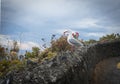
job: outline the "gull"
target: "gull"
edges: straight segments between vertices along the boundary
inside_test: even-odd
[[[64,35],[67,33],[69,35],[67,36],[67,41],[71,45],[75,47],[81,47],[84,46],[84,44],[74,37],[74,35],[77,35],[77,37],[80,35],[77,33],[74,34],[73,32],[68,30],[68,31],[66,31],[64,32]],[[78,34],[78,35],[77,35]]]

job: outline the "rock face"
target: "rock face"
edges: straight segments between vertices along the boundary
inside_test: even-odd
[[[113,57],[115,58],[111,58],[105,59],[97,64],[94,70],[93,79],[93,83],[91,84],[120,84],[120,66],[116,66],[120,63],[120,57]]]
[[[94,81],[93,80],[94,68],[95,70],[96,64],[97,64],[101,61],[105,59],[111,58],[112,57],[116,57],[120,56],[120,41],[113,41],[115,42],[110,42],[94,44],[92,45],[86,46],[81,49],[77,50],[74,52],[64,52],[60,54],[54,58],[48,61],[49,60],[47,60],[41,64],[36,64],[32,66],[32,65],[27,68],[25,68],[25,70],[17,72],[17,71],[14,72],[9,75],[11,75],[9,81],[9,83],[6,83],[7,84],[93,84]],[[110,82],[106,83],[104,84],[111,84]],[[112,84],[117,84],[119,83],[116,83],[112,82]],[[5,84],[4,80],[4,83],[2,81],[1,84],[4,84]],[[120,83],[120,80],[118,80],[116,81]],[[117,77],[120,78],[120,75]],[[104,82],[106,80],[102,81]]]

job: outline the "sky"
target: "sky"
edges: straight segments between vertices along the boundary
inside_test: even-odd
[[[12,42],[12,40],[16,40],[21,43],[21,48],[22,50],[31,49],[31,47],[35,46],[39,46],[39,47],[45,43],[43,42],[42,42],[41,38],[45,38],[45,42],[48,44],[53,33],[54,34],[56,35],[56,38],[63,34],[64,30],[71,30],[79,32],[80,36],[79,38],[84,40],[95,39],[97,40],[104,35],[114,33],[120,33],[120,0],[0,0],[1,5],[0,8],[1,12],[0,10],[1,18],[0,16],[1,21],[0,25],[0,38],[1,42],[5,45],[7,44],[8,40]]]

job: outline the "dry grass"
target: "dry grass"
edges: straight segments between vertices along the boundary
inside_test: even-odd
[[[117,65],[117,69],[120,69],[120,62],[118,62]]]

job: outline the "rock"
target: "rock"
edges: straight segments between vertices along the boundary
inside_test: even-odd
[[[100,43],[87,46],[86,46],[81,49],[79,49],[74,52],[65,52],[61,54],[59,54],[53,58],[54,59],[44,61],[42,64],[35,64],[33,63],[34,66],[32,68],[32,63],[27,63],[30,64],[31,64],[31,66],[26,68],[24,71],[17,72],[13,72],[12,75],[12,84],[90,84],[92,80],[94,71],[96,64],[97,64],[104,59],[107,59],[111,57],[115,57],[120,56],[120,41],[114,41],[112,42]],[[111,82],[107,83],[105,84],[111,84],[109,83]]]
[[[12,84],[12,75],[9,71],[9,73],[7,73],[5,77],[1,78],[0,79],[0,84]]]
[[[97,64],[95,68],[93,76],[93,80],[92,84],[120,84],[120,71],[117,66],[117,65],[120,61],[120,57],[116,57],[112,58],[109,58],[102,61]]]

